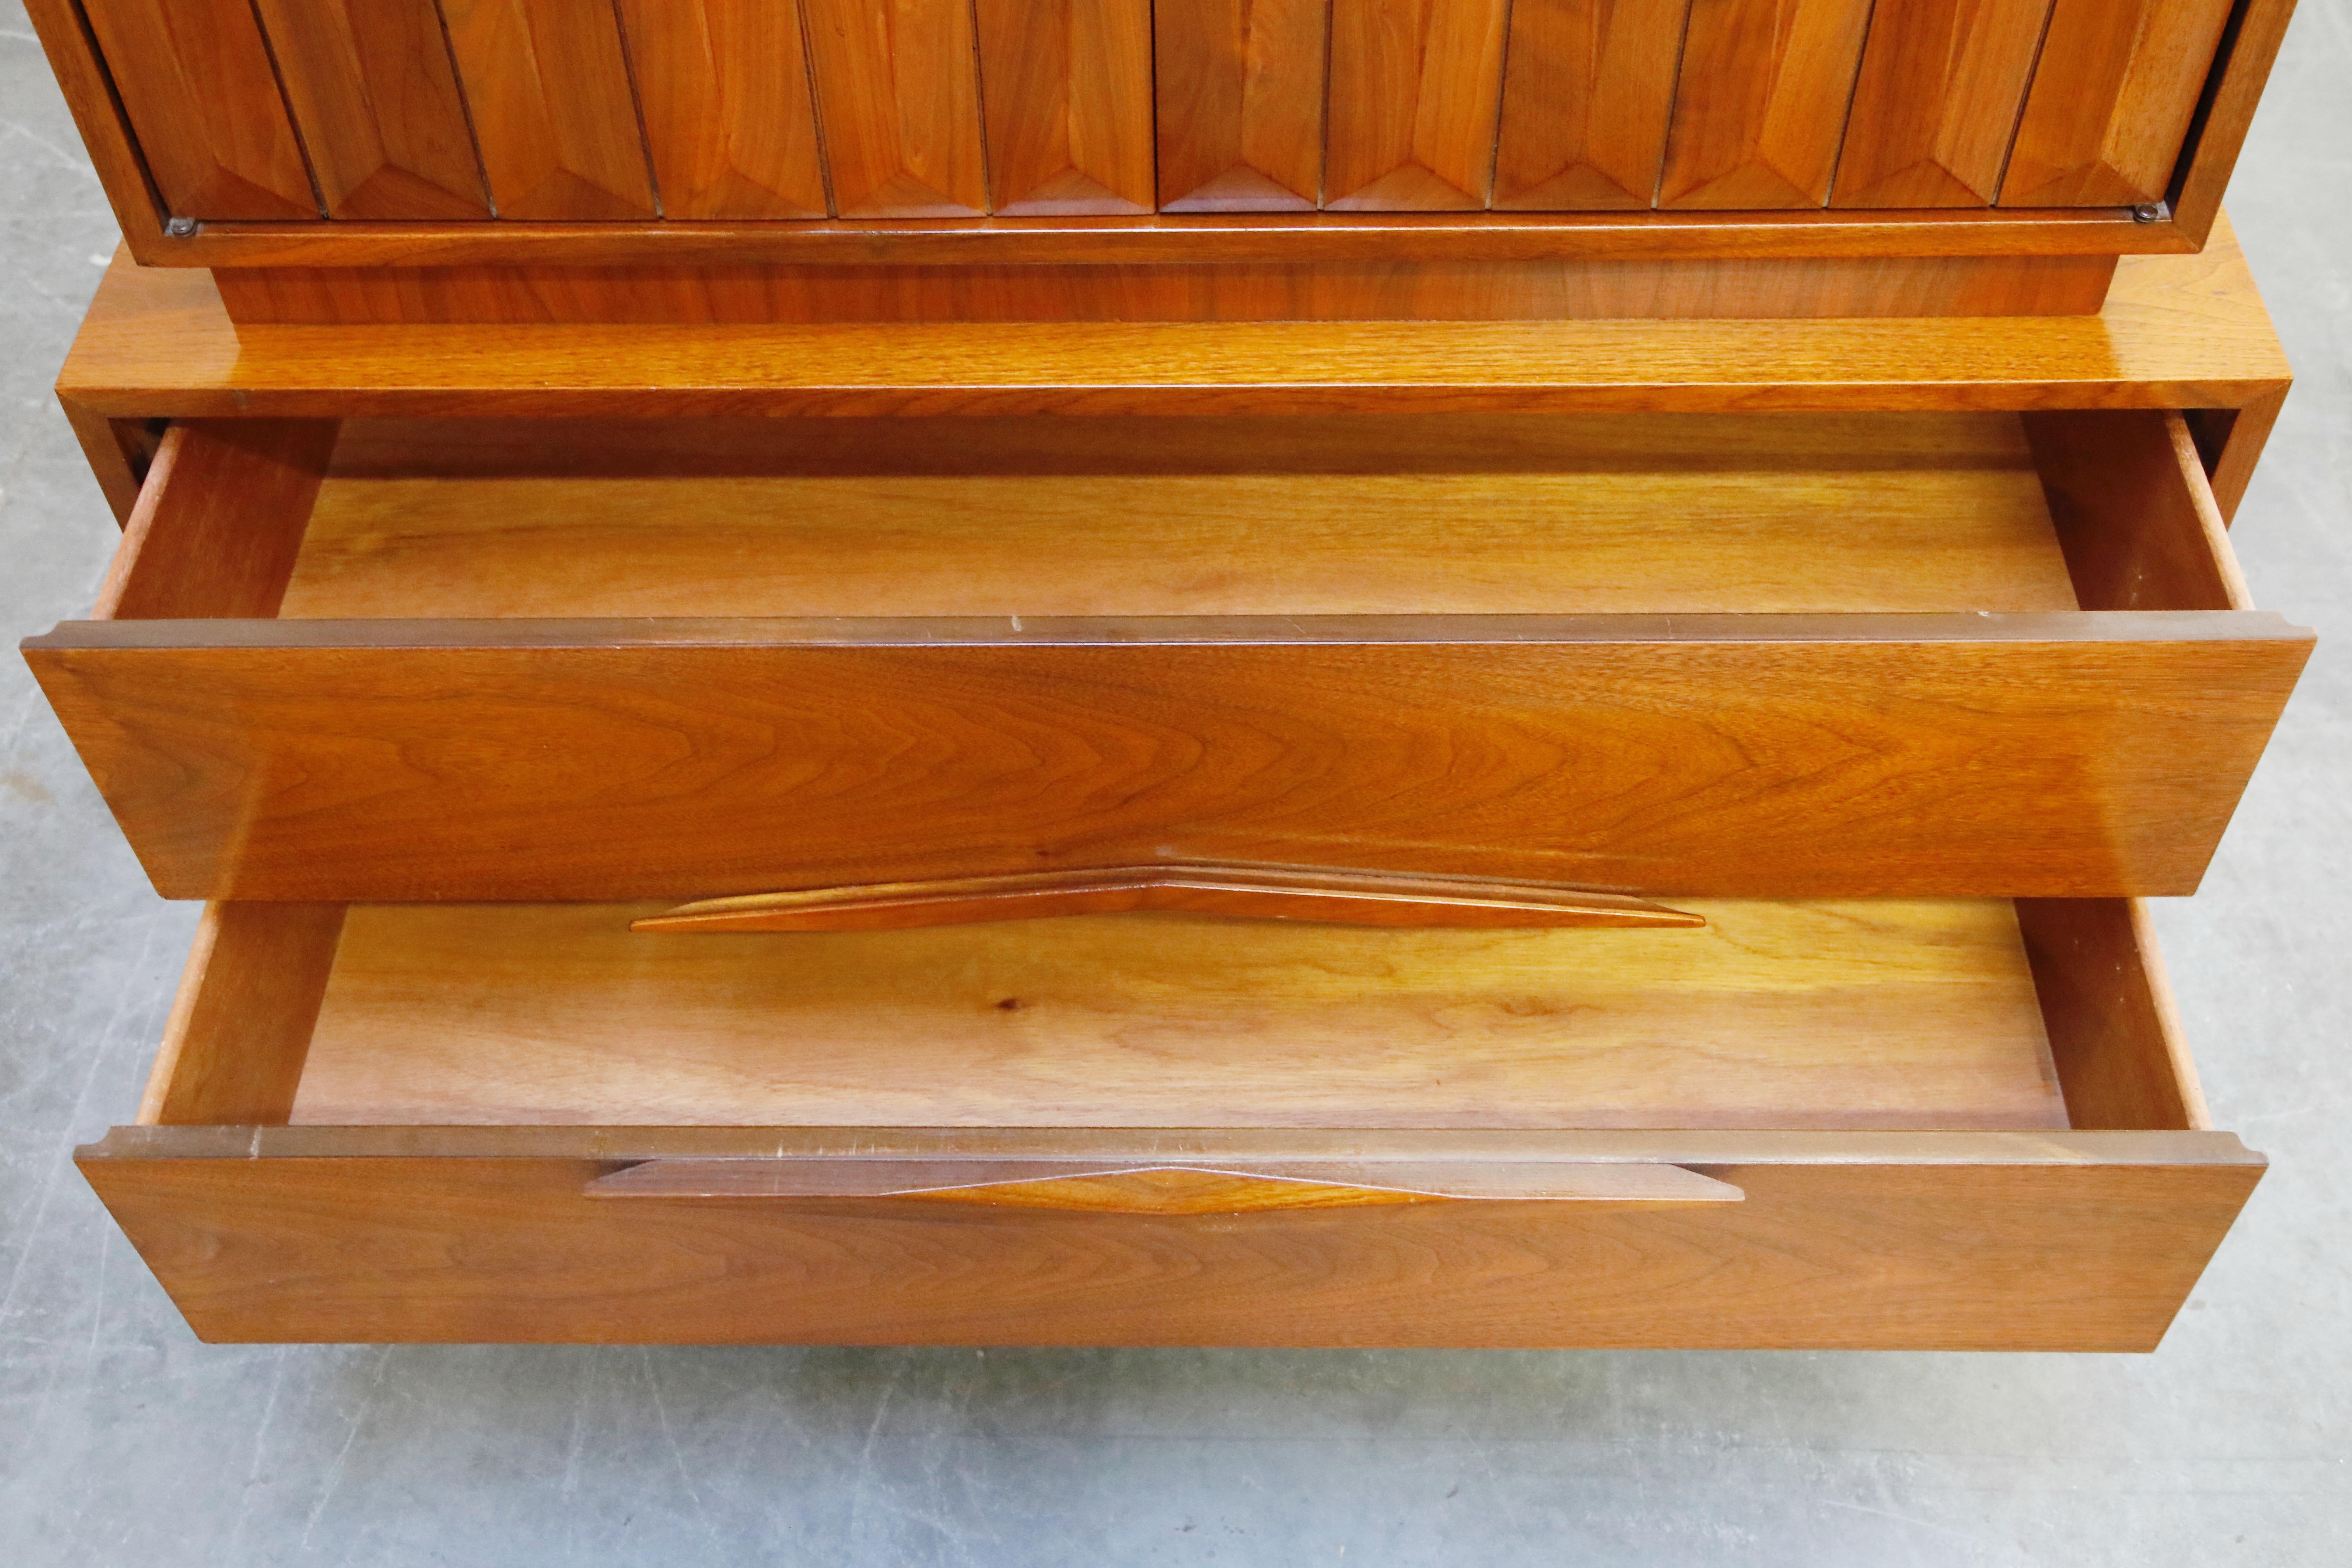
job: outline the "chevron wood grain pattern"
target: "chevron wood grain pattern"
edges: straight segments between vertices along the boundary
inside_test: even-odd
[[[170,215],[202,219],[317,219],[318,201],[249,0],[86,0],[83,7],[136,134],[149,172]]]
[[[1858,208],[1990,206],[1994,199],[2040,47],[2052,0],[1913,0],[1875,11],[1844,132],[1831,205]]]
[[[1516,0],[1511,8],[1493,197],[1496,209],[1581,210],[1648,208],[1655,199],[1688,5],[1651,0]]]
[[[2007,207],[2115,205],[2158,202],[2164,197],[2231,8],[2230,0],[2056,0],[2000,195]]]
[[[467,220],[489,217],[484,181],[435,0],[255,0],[331,218]]]
[[[835,209],[844,218],[973,216],[989,207],[971,0],[802,0],[817,94],[817,107]]]
[[[1335,210],[1454,210],[1485,208],[1492,184],[1508,0],[1332,0],[1323,205]]]
[[[750,0],[619,0],[619,11],[663,214],[673,220],[789,219],[824,217],[829,211],[798,5]]]
[[[991,210],[1011,216],[1150,213],[1155,203],[1151,0],[978,0],[975,6]]]
[[[1168,212],[1304,211],[1318,205],[1322,188],[1325,97],[1329,6],[1321,0],[1155,0],[1152,9],[1159,205]]]
[[[609,4],[572,0],[442,0],[448,35],[497,214],[503,219],[607,220],[653,217],[656,208],[616,16]]]
[[[1819,207],[1826,201],[1872,9],[1871,0],[1692,0],[1658,204],[1664,208],[1695,209]]]

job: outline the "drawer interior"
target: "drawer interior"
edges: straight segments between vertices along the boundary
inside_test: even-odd
[[[278,612],[287,618],[635,616],[993,616],[2053,611],[2079,607],[2033,446],[2018,414],[1951,413],[1726,416],[662,421],[350,421],[342,426]]]
[[[2203,1124],[2142,911],[2126,900],[1696,901],[1704,931],[1398,931],[1141,915],[821,935],[632,934],[635,905],[213,905],[142,1120],[406,1125],[1933,1130],[2167,1129]]]

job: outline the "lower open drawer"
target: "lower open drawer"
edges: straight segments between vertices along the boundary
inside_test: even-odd
[[[2141,907],[2130,900],[1695,902],[1704,930],[1403,931],[1131,915],[818,935],[646,935],[627,929],[651,905],[211,906],[139,1122],[79,1152],[82,1170],[199,1333],[211,1340],[1320,1345],[1871,1347],[2147,1350],[2157,1343],[2261,1173],[2263,1160],[2208,1123]]]

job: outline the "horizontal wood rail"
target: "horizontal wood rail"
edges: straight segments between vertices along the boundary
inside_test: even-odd
[[[1348,1163],[1236,1166],[1159,1163],[1124,1165],[1079,1162],[719,1158],[649,1160],[592,1181],[583,1188],[587,1197],[686,1199],[897,1199],[1103,1214],[1196,1215],[1448,1201],[1719,1203],[1742,1201],[1742,1189],[1676,1164],[1643,1163]]]
[[[801,932],[892,929],[1084,914],[1156,911],[1381,926],[1704,928],[1706,918],[1630,897],[1529,883],[1231,864],[1173,862],[933,880],[842,886],[698,900],[632,923],[636,931],[690,933]]]

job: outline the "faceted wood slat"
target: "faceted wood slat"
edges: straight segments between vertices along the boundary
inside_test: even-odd
[[[1832,205],[1843,207],[1990,206],[2024,99],[2052,0],[1915,0],[1880,12],[1873,25],[1844,139]]]
[[[825,217],[828,208],[805,51],[797,5],[758,0],[618,0],[664,216],[676,219]]]
[[[2163,198],[2231,7],[2230,0],[2057,0],[1999,198],[2003,206],[2122,205],[2153,202]]]
[[[1152,9],[1159,196],[1162,211],[1307,210],[1318,205],[1321,191],[1328,12],[1322,0],[1156,0]]]
[[[565,0],[444,0],[444,14],[498,216],[509,219],[617,219],[651,217],[656,210],[615,14],[607,5]]]
[[[991,206],[1008,215],[1144,214],[1153,208],[1152,35],[1150,0],[978,0],[976,7]]]
[[[1675,67],[1688,8],[1686,0],[1515,0],[1511,14],[1493,204],[1497,209],[1579,210],[1649,207],[1656,192],[1674,96]]]
[[[318,204],[248,0],[87,0],[85,11],[136,132],[152,177],[171,215],[202,219],[318,218]]]
[[[483,219],[490,216],[478,161],[437,9],[432,0],[255,0],[331,217],[345,219]]]
[[[1688,209],[1784,208],[1821,206],[1826,199],[1871,11],[1871,0],[1693,0],[1658,205]]]
[[[1505,0],[1335,0],[1332,9],[1324,205],[1334,210],[1462,210],[1486,207],[1494,167],[1507,5]]]
[[[836,210],[844,218],[975,216],[986,211],[987,199],[973,18],[970,0],[804,0],[824,143]]]

